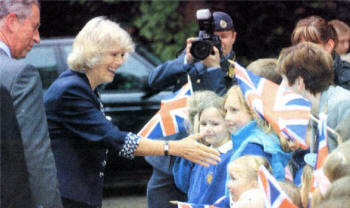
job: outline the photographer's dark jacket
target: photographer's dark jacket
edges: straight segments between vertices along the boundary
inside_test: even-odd
[[[173,91],[175,91],[182,87],[187,81],[187,74],[189,74],[191,78],[192,86],[194,91],[203,90],[211,90],[215,92],[220,95],[224,95],[229,88],[235,83],[234,79],[227,76],[227,67],[207,68],[200,62],[196,62],[192,64],[185,64],[185,53],[173,60],[167,61],[156,68],[150,73],[148,79],[148,83],[151,88],[156,89],[162,90],[170,86],[174,86]],[[234,59],[235,54],[232,50],[227,57],[231,59]],[[225,65],[226,58],[221,60],[221,65]]]
[[[350,90],[350,63],[344,60],[342,60],[338,54],[334,53],[333,55],[334,63],[333,61],[334,75],[334,83],[348,90]]]

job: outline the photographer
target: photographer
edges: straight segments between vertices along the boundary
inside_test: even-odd
[[[173,60],[167,61],[156,68],[149,74],[148,81],[149,86],[156,90],[161,90],[173,85],[173,92],[182,87],[187,81],[187,73],[191,78],[192,86],[194,91],[203,90],[211,90],[222,96],[234,83],[233,77],[228,76],[227,59],[234,59],[235,54],[232,49],[236,39],[236,32],[233,26],[233,22],[230,16],[223,12],[215,12],[204,23],[208,31],[203,31],[209,34],[209,39],[213,39],[214,45],[217,36],[221,46],[220,48],[212,47],[212,51],[205,59],[201,60],[195,59],[191,53],[191,49],[193,42],[201,38],[201,30],[198,38],[191,37],[186,40],[186,48],[180,56]],[[172,158],[163,156],[151,157],[146,156],[146,161],[153,166],[153,173],[151,178],[148,183],[147,192],[148,207],[153,208],[178,207],[175,205],[170,205],[169,200],[187,201],[186,194],[182,193],[175,185],[171,169],[171,164]],[[187,132],[183,132],[163,138],[159,138],[165,140],[177,140],[186,136]],[[198,10],[197,12],[197,18],[202,29],[201,23],[198,17]]]
[[[233,22],[230,16],[223,12],[213,12],[213,23],[212,27],[214,35],[217,35],[221,41],[221,48],[219,49],[213,46],[213,53],[203,60],[196,61],[190,51],[193,41],[199,39],[192,37],[187,39],[186,44],[186,48],[183,54],[173,60],[167,61],[156,68],[149,74],[148,81],[149,86],[154,89],[163,89],[170,86],[174,86],[173,90],[175,91],[183,86],[187,81],[187,74],[191,76],[192,86],[194,91],[201,90],[211,90],[222,96],[232,84],[233,85],[233,79],[227,75],[227,68],[225,63],[227,59],[234,59],[235,53],[232,49],[236,39],[236,32],[233,26]],[[219,50],[223,51],[221,59]]]

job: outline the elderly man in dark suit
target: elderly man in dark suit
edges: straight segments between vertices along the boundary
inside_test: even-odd
[[[33,66],[21,63],[17,59],[23,58],[31,49],[34,44],[39,42],[40,38],[38,30],[40,23],[40,17],[39,4],[37,0],[0,0],[0,79],[1,83],[11,95],[18,123],[23,145],[25,159],[28,170],[30,187],[35,207],[49,207],[56,208],[62,207],[60,196],[58,189],[57,172],[53,155],[51,149],[45,112],[43,104],[43,99],[42,88],[39,73]]]
[[[0,82],[0,148],[1,146],[0,155],[1,162],[0,164],[1,180],[0,184],[1,196],[1,200],[0,207],[6,207],[21,208],[23,207],[34,208],[29,185],[27,168],[25,163],[24,154],[21,136],[19,130],[19,128],[14,110],[11,97],[5,87]]]

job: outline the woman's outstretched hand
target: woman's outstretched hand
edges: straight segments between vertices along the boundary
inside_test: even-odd
[[[220,161],[220,156],[219,158],[220,153],[216,150],[212,148],[206,146],[196,141],[204,137],[204,133],[202,133],[191,135],[181,140],[177,141],[170,141],[169,144],[169,154],[174,155],[182,157],[193,162],[207,167],[211,164],[216,165],[218,161],[219,163]]]

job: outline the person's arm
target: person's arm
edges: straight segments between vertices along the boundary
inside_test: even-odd
[[[148,77],[148,84],[151,88],[156,89],[163,89],[176,84],[177,79],[186,74],[187,70],[191,68],[193,66],[189,65],[185,65],[184,60],[185,54],[182,54],[177,58],[173,60],[166,61],[166,62],[158,66],[150,72],[149,76]]]
[[[16,114],[22,137],[25,156],[29,174],[30,175],[29,179],[31,186],[34,191],[32,192],[34,201],[38,206],[41,205],[45,207],[62,207],[60,196],[58,189],[57,171],[55,166],[55,162],[51,147],[46,117],[43,102],[43,97],[40,76],[37,70],[32,65],[26,65],[16,76],[15,81],[10,92],[13,99],[16,112]]]
[[[166,62],[160,65],[150,72],[149,76],[148,77],[148,84],[151,88],[156,89],[163,89],[170,86],[175,85],[179,78],[189,72],[193,66],[194,61],[192,55],[190,54],[190,50],[192,43],[195,39],[196,38],[188,38],[186,41],[186,48],[182,54],[178,57],[175,59]]]
[[[168,141],[168,154],[170,155],[182,157],[186,159],[201,165],[206,166],[210,164],[216,165],[216,161],[220,161],[219,152],[202,144],[201,144],[196,141],[204,136],[204,134],[198,134],[194,135],[191,135],[181,140],[175,141]],[[134,155],[164,155],[165,141],[159,140],[153,140],[141,138],[138,146],[135,150]]]
[[[113,125],[95,105],[93,101],[89,96],[92,96],[89,90],[74,83],[66,89],[63,89],[63,94],[57,99],[53,98],[51,89],[53,90],[58,87],[53,86],[45,93],[45,105],[49,119],[55,122],[60,122],[72,135],[94,142],[98,145],[105,146],[117,150],[120,156],[131,159],[136,155],[165,155],[164,146],[165,142],[161,140],[154,140],[146,139],[129,132],[120,131],[118,127]],[[207,163],[215,164],[215,160],[220,160],[218,156],[218,152],[194,141],[204,135],[194,135],[178,141],[169,141],[169,155],[180,156],[200,164],[207,166]]]

